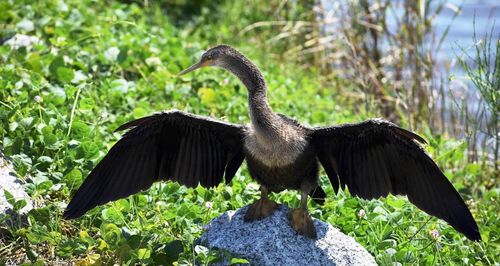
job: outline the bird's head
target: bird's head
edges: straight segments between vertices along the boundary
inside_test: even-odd
[[[199,62],[180,72],[179,75],[183,75],[203,67],[212,66],[225,67],[226,63],[231,57],[239,54],[235,49],[227,45],[218,45],[206,51],[201,57]]]

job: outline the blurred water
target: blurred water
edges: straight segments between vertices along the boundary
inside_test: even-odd
[[[490,34],[493,26],[495,24],[493,36],[497,38],[500,36],[500,0],[444,0],[440,1],[432,1],[431,9],[435,9],[438,4],[446,3],[443,9],[440,13],[432,22],[436,39],[427,42],[434,42],[436,47],[440,37],[444,34],[449,26],[448,32],[436,55],[436,65],[438,70],[454,61],[457,57],[462,55],[462,49],[469,50],[473,48],[474,22],[477,38],[481,39],[486,33]],[[331,17],[331,23],[324,26],[325,34],[333,36],[337,38],[341,37],[341,30],[337,19],[347,14],[347,4],[349,0],[321,0],[320,3],[327,17]],[[396,19],[401,18],[404,11],[402,6],[406,0],[396,0],[391,3],[394,9],[394,15],[387,18],[388,30],[393,33],[400,30],[396,28]],[[431,14],[435,11],[431,10],[426,13]],[[460,72],[459,68],[453,70]],[[454,16],[459,9],[458,15]]]
[[[467,1],[451,0],[447,0],[447,6],[434,21],[435,28],[437,32],[437,36],[441,36],[449,25],[451,25],[448,33],[444,41],[440,52],[437,57],[438,62],[450,61],[458,55],[461,55],[460,47],[466,49],[470,48],[474,45],[473,41],[474,29],[474,19],[475,23],[476,34],[479,39],[486,34],[491,32],[494,22],[495,26],[493,33],[494,38],[500,36],[500,0],[471,0]],[[453,20],[455,12],[455,7],[462,7],[461,11],[457,17]]]
[[[469,64],[473,63],[471,59],[464,55],[465,50],[469,55],[474,56],[474,30],[478,41],[487,34],[493,34],[493,41],[498,39],[500,35],[500,0],[436,0],[431,2],[430,10],[426,10],[426,14],[434,14],[436,7],[444,3],[444,7],[439,14],[432,22],[433,31],[426,42],[433,55],[437,80],[442,77],[446,80],[452,76],[455,84],[444,87],[447,89],[472,87],[465,85],[466,81],[462,68],[457,65],[457,56],[465,59]],[[325,13],[324,19],[331,22],[324,26],[325,34],[337,38],[342,38],[342,32],[339,19],[344,18],[349,13],[347,9],[350,0],[321,0],[320,3]],[[388,31],[395,35],[399,30],[397,20],[403,18],[405,0],[393,0],[386,21]],[[465,96],[471,106],[478,106],[480,98],[478,92],[469,90]],[[448,31],[442,43],[438,46],[441,37],[445,34],[446,30]],[[388,45],[385,40],[381,40],[382,49]]]
[[[480,94],[465,76],[464,70],[457,63],[457,57],[465,59],[468,65],[473,65],[473,59],[463,55],[465,50],[470,56],[475,56],[474,30],[478,41],[482,39],[486,33],[493,35],[491,48],[495,50],[495,43],[500,36],[500,0],[433,0],[429,10],[425,10],[427,14],[434,14],[436,7],[444,3],[444,7],[439,14],[432,22],[433,31],[425,42],[426,47],[431,51],[435,63],[434,68],[436,80],[435,89],[443,85],[446,100],[444,107],[438,96],[438,92],[434,90],[433,97],[437,107],[436,111],[443,110],[445,127],[452,123],[451,114],[457,111],[454,100],[466,102],[468,111],[472,116],[477,115],[477,111],[483,109],[484,103]],[[336,39],[342,39],[341,20],[346,19],[348,5],[352,0],[319,0],[323,11],[322,20],[330,22],[324,26],[324,34]],[[403,17],[405,0],[395,0],[391,2],[392,9],[389,9],[386,23],[388,31],[394,34],[399,31],[397,20]],[[484,123],[488,121],[489,113],[485,112],[486,119],[482,119],[478,136],[479,140],[492,139],[483,133],[487,131]],[[448,28],[448,31],[438,50],[438,42]],[[383,51],[389,45],[382,40],[380,44]],[[457,133],[463,135],[463,130]],[[378,1],[368,1],[373,3]],[[446,84],[441,84],[442,80]],[[449,97],[451,93],[453,97]]]

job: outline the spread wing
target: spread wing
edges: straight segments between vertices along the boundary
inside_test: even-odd
[[[340,185],[343,190],[347,186],[351,194],[367,199],[386,197],[388,193],[406,195],[411,202],[429,214],[445,220],[457,230],[472,240],[481,240],[476,222],[459,194],[433,161],[416,142],[426,143],[424,139],[417,135],[386,121],[380,120],[369,120],[362,123],[341,125],[337,127],[317,128],[311,134],[311,139],[317,150],[317,155],[337,193]]]
[[[122,125],[118,130],[130,129],[110,150],[107,154],[92,171],[75,194],[64,212],[64,218],[76,218],[81,216],[87,211],[98,205],[125,197],[150,187],[155,181],[166,180],[172,180],[193,188],[199,184],[205,187],[212,187],[217,185],[222,181],[224,173],[226,182],[230,182],[244,159],[242,148],[243,126],[217,121],[207,118],[188,114],[178,111],[170,111],[142,118]]]

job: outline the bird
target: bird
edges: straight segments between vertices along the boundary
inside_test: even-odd
[[[123,136],[109,151],[90,173],[73,196],[62,216],[67,219],[78,218],[94,207],[146,190],[156,181],[174,181],[188,187],[202,186],[208,188],[231,182],[237,171],[245,160],[250,175],[260,186],[260,197],[245,211],[244,222],[251,222],[263,219],[273,214],[280,205],[268,197],[269,193],[278,193],[286,189],[300,191],[300,203],[298,207],[290,210],[287,215],[290,226],[296,233],[312,239],[317,239],[317,233],[307,206],[309,196],[321,204],[327,195],[319,183],[320,165],[322,166],[335,192],[348,189],[350,194],[368,200],[393,195],[406,195],[409,201],[428,214],[442,219],[471,240],[480,242],[481,238],[477,224],[462,198],[437,165],[421,146],[427,142],[418,135],[383,119],[371,119],[358,123],[319,127],[305,126],[294,119],[274,112],[268,103],[266,82],[259,68],[240,52],[229,45],[217,45],[203,53],[199,61],[178,74],[183,75],[204,67],[218,67],[233,73],[246,87],[250,122],[245,125],[235,124],[176,110],[165,111],[131,121],[120,126],[117,131],[127,130]]]

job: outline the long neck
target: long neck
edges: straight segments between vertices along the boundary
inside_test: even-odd
[[[248,93],[249,108],[251,120],[254,128],[266,134],[273,133],[279,120],[272,110],[269,106],[267,100],[267,87],[263,77],[257,67],[242,55],[232,56],[226,59],[222,67],[228,70],[238,77],[244,84],[247,87]]]

